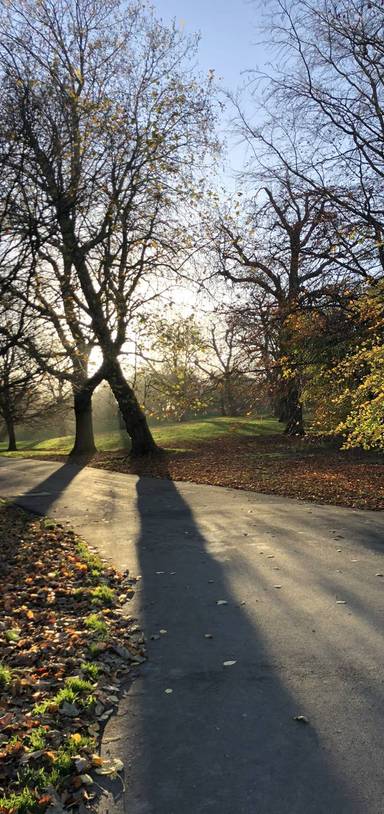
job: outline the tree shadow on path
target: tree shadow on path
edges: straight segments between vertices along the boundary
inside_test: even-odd
[[[33,486],[27,491],[21,491],[20,496],[17,496],[16,502],[25,509],[39,515],[49,514],[51,508],[57,499],[64,494],[67,488],[87,465],[90,459],[86,458],[81,458],[63,464],[51,474]],[[44,471],[47,461],[42,461],[42,471]],[[23,478],[23,473],[20,473],[20,481],[22,484]]]
[[[352,795],[331,764],[331,758],[311,725],[300,724],[293,720],[300,711],[289,687],[289,679],[273,658],[235,590],[231,578],[231,558],[222,539],[210,533],[209,540],[201,533],[188,504],[172,481],[141,478],[137,484],[137,506],[140,518],[138,549],[142,579],[136,599],[137,607],[148,641],[149,659],[131,688],[123,706],[117,724],[121,740],[114,753],[122,757],[127,768],[124,810],[130,814],[322,814],[360,814],[368,809]],[[225,667],[224,662],[236,662]]]

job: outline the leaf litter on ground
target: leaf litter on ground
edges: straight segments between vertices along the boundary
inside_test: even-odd
[[[133,460],[126,449],[96,453],[92,460],[93,467],[126,473],[235,488],[286,496],[302,500],[364,509],[379,510],[384,509],[384,464],[382,454],[358,449],[342,450],[337,439],[309,434],[302,438],[291,438],[281,434],[244,435],[235,432],[212,439],[203,438],[188,441],[188,449],[167,449],[162,456],[145,456],[141,459]],[[50,460],[67,460],[65,455],[34,452],[33,456]]]
[[[2,591],[0,598],[0,814],[37,814],[82,810],[91,806],[96,794],[93,773],[116,777],[124,768],[121,760],[100,758],[99,749],[103,727],[116,708],[123,685],[137,665],[145,661],[145,644],[143,635],[132,617],[126,615],[120,606],[132,597],[135,580],[128,572],[120,573],[103,561],[69,529],[53,521],[34,517],[14,507],[0,502],[0,552]]]

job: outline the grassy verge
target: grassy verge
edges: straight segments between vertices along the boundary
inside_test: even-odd
[[[156,425],[151,427],[156,442],[161,446],[174,448],[213,440],[228,435],[253,436],[281,432],[281,426],[275,419],[265,418],[230,418],[214,417],[186,422]],[[10,457],[23,457],[27,451],[30,456],[45,454],[49,455],[68,454],[73,448],[74,436],[63,436],[42,441],[20,441],[17,453],[7,453],[5,443],[0,444],[0,454]],[[111,432],[96,434],[96,446],[100,452],[107,452],[125,448],[130,449],[126,432]]]
[[[144,660],[143,638],[132,620],[123,614],[121,607],[133,594],[134,579],[109,567],[69,530],[51,521],[33,518],[20,510],[2,503],[0,507],[0,557],[3,564],[2,592],[0,602],[0,814],[39,814],[51,806],[71,808],[90,805],[95,795],[94,774],[114,774],[123,769],[119,761],[103,761],[98,753],[102,727],[117,706],[120,683],[136,665]]]

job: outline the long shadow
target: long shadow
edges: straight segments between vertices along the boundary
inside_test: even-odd
[[[289,687],[289,679],[270,652],[255,622],[242,604],[232,579],[231,562],[219,540],[209,541],[201,533],[190,508],[172,481],[141,478],[137,484],[137,503],[141,526],[138,547],[142,579],[137,599],[149,646],[149,658],[130,691],[120,720],[124,733],[123,746],[118,749],[127,767],[124,810],[132,814],[322,814],[358,814],[368,810],[345,785],[313,726],[294,722],[294,716],[305,712]],[[223,662],[236,662],[225,667]]]
[[[50,508],[58,497],[64,493],[69,485],[90,461],[90,460],[84,457],[75,461],[65,462],[62,466],[47,477],[36,484],[27,491],[22,493],[16,502],[24,508],[36,514],[43,515],[49,513]],[[43,467],[48,462],[44,461],[42,463]]]

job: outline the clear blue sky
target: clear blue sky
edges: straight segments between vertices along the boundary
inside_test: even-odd
[[[152,0],[158,15],[168,22],[175,19],[177,24],[183,27],[186,33],[200,32],[201,38],[199,53],[199,64],[203,72],[214,69],[219,85],[228,90],[235,91],[246,82],[247,78],[242,72],[257,67],[262,67],[269,57],[262,45],[257,44],[260,35],[257,29],[258,17],[257,4],[249,0]],[[238,167],[242,162],[245,148],[238,145],[238,138],[228,137],[230,165]]]
[[[173,19],[188,32],[201,32],[200,56],[201,67],[205,70],[212,68],[223,78],[223,84],[234,89],[245,80],[240,72],[264,63],[266,55],[263,48],[256,44],[259,37],[257,30],[258,14],[256,4],[249,0],[153,0],[159,15],[167,22]]]

